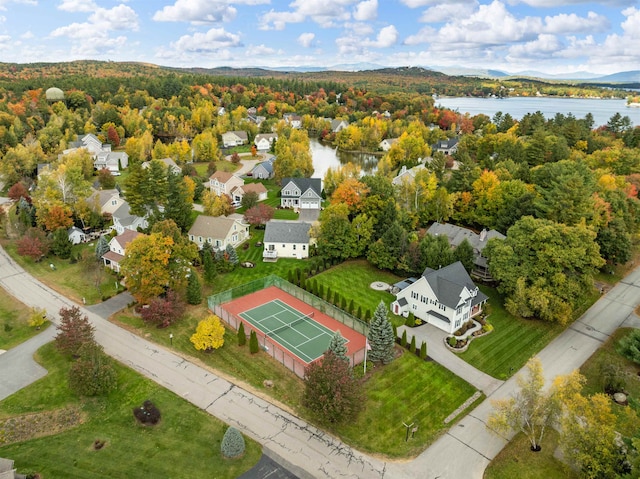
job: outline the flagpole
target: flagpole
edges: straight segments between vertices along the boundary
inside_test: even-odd
[[[367,364],[367,360],[368,342],[368,338],[365,338],[365,346],[364,365],[364,374],[366,375]]]

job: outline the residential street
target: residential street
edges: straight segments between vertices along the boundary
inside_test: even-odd
[[[224,421],[238,428],[287,461],[290,470],[301,478],[327,477],[364,478],[481,478],[488,463],[504,446],[506,441],[487,430],[484,425],[491,408],[489,400],[485,401],[451,429],[415,460],[401,463],[389,463],[358,452],[296,417],[169,351],[110,323],[98,314],[108,314],[110,308],[82,308],[96,327],[96,338],[109,354]],[[640,270],[636,270],[601,299],[582,317],[539,354],[548,380],[558,374],[565,374],[580,366],[621,323],[638,324],[632,309],[640,302]],[[45,307],[51,316],[57,317],[59,308],[73,304],[26,273],[10,259],[4,250],[0,248],[0,285],[28,306]],[[507,397],[516,387],[513,377],[495,389],[489,398]]]

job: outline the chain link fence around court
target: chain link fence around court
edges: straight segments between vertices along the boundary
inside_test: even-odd
[[[338,308],[332,304],[287,281],[276,275],[270,275],[208,297],[208,307],[214,312],[215,306],[263,289],[271,286],[275,286],[282,290],[359,333],[368,336],[369,327],[367,323]]]
[[[222,307],[222,304],[252,293],[256,292],[271,286],[275,286],[294,297],[304,302],[337,321],[366,336],[369,328],[367,324],[318,297],[302,289],[275,275],[271,275],[236,287],[209,297],[208,302],[209,309],[237,331],[242,320]],[[306,363],[258,329],[245,322],[247,336],[251,329],[255,330],[259,338],[260,346],[277,361],[295,373],[299,378],[304,378]],[[352,354],[349,358],[352,366],[364,362],[365,352],[364,348]]]

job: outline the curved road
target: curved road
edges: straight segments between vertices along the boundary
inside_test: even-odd
[[[486,466],[508,441],[487,430],[484,424],[491,410],[490,399],[507,397],[516,389],[515,378],[511,378],[492,392],[486,400],[442,436],[417,458],[409,462],[391,463],[363,454],[298,418],[231,383],[163,348],[112,324],[96,312],[80,307],[96,327],[96,338],[110,355],[224,421],[238,428],[287,462],[287,467],[301,478],[390,478],[441,479],[482,478]],[[585,314],[539,353],[548,383],[558,374],[566,374],[579,367],[620,326],[638,327],[638,319],[632,311],[640,302],[640,269],[636,269],[595,303]],[[0,285],[28,306],[44,307],[56,319],[60,307],[74,304],[28,274],[11,260],[0,247]]]

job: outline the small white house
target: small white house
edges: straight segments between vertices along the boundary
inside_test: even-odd
[[[445,331],[450,334],[459,329],[461,325],[480,313],[488,298],[473,282],[460,261],[437,270],[427,268],[419,279],[411,278],[398,283],[394,287],[399,290],[396,294],[396,299],[391,305],[391,311],[395,314],[407,317],[411,312],[416,317]]]
[[[248,137],[247,132],[243,131],[231,131],[222,134],[222,143],[225,148],[243,145],[248,142]]]
[[[257,134],[254,140],[254,143],[258,151],[269,151],[273,143],[277,141],[278,135],[274,133],[269,133],[265,134]]]
[[[387,138],[389,139],[385,139],[380,142],[379,147],[382,151],[389,151],[389,150],[394,143],[398,141],[398,138]]]
[[[263,261],[275,261],[279,258],[292,258],[301,259],[309,257],[309,248],[311,243],[310,232],[311,225],[307,223],[294,221],[272,220],[267,222],[265,227]]]
[[[136,231],[126,230],[121,234],[114,237],[109,241],[109,251],[105,253],[102,257],[105,266],[108,267],[114,271],[119,272],[121,261],[125,258],[127,246],[135,239],[143,234]]]
[[[87,235],[79,228],[75,226],[68,229],[68,238],[71,243],[75,245],[82,243],[87,241]]]

